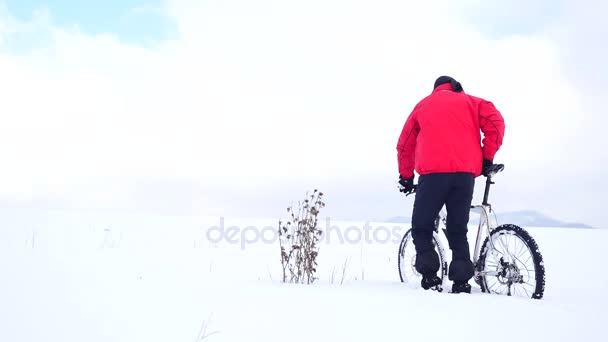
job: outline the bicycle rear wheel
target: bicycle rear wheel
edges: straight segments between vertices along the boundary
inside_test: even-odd
[[[401,282],[407,283],[419,287],[423,276],[417,272],[415,268],[416,252],[411,233],[411,228],[404,235],[399,246],[398,259],[398,269]],[[435,232],[433,235],[433,242],[440,261],[440,267],[438,276],[443,282],[445,277],[447,274],[447,264],[445,256],[445,252],[438,240],[438,236]]]
[[[539,300],[544,296],[545,282],[545,270],[543,258],[537,244],[527,231],[517,225],[506,224],[498,227],[486,238],[481,248],[479,261],[480,275],[480,285],[483,292],[497,294],[521,296]]]

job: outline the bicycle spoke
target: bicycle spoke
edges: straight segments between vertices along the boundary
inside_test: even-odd
[[[502,288],[503,286],[506,290],[506,285],[501,283],[499,283],[498,289]],[[504,291],[500,291],[502,292],[496,292],[499,293],[503,293],[504,295]]]
[[[499,241],[499,244],[503,247],[503,251],[505,252],[509,249],[507,247],[506,249],[504,242],[502,238],[502,235],[501,235],[497,236],[497,237]]]
[[[526,243],[519,238],[518,239],[518,240],[522,246],[516,255],[516,259],[517,259],[521,262],[521,255],[526,251],[530,252],[529,254],[529,258],[524,262],[522,262],[522,264],[527,264],[527,262],[532,256],[532,255],[529,248]]]
[[[530,297],[532,293],[529,293],[524,286],[521,286],[521,289],[525,292],[526,296]],[[534,287],[533,288],[534,290]]]
[[[521,255],[523,251],[524,252],[528,249],[526,244],[525,243],[521,243],[521,247],[518,252],[517,255],[518,259]]]
[[[503,256],[505,256],[504,253],[503,253],[497,249],[494,249],[494,251],[502,255]],[[492,255],[497,262],[498,260],[498,258],[497,260],[495,255]]]
[[[497,271],[484,271],[480,272],[481,275],[490,276],[495,276],[495,277],[499,276],[499,272]]]
[[[520,290],[520,291],[523,290],[526,296],[529,297],[532,295],[529,293],[528,292],[525,288],[526,287],[520,287],[516,286],[516,288]]]
[[[527,264],[528,261],[532,258],[532,254],[531,253],[524,263]]]
[[[490,292],[493,292],[498,293],[498,291],[493,291],[493,287],[488,284],[488,290],[489,288]],[[499,285],[500,287],[500,284]]]
[[[534,289],[535,287],[535,285],[533,285],[528,281],[523,281],[519,283],[516,284],[523,286],[525,285],[529,286]],[[536,284],[536,280],[534,283]]]
[[[490,278],[494,280],[494,283],[498,285],[496,289],[490,292],[498,293],[502,293],[504,292],[498,290],[502,289],[500,288],[505,286],[505,285],[499,282],[497,279],[492,278]],[[488,287],[491,291],[493,288],[492,286],[488,286]]]

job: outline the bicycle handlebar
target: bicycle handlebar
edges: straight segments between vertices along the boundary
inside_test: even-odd
[[[502,172],[504,169],[504,164],[493,164],[488,170],[488,176],[484,176],[487,178],[487,182],[485,191],[484,196],[484,204],[486,204],[489,190],[489,184],[491,184],[491,178],[498,173]],[[417,188],[417,184],[414,184],[412,190],[406,192],[404,188],[400,186],[399,187],[399,191],[405,193],[406,197],[410,195],[415,193]]]

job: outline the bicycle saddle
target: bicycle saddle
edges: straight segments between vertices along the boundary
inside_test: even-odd
[[[491,176],[493,176],[498,173],[503,171],[504,169],[504,164],[494,164],[488,168],[488,175]]]

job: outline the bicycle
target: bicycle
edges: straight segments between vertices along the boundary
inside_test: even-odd
[[[495,213],[492,206],[488,201],[491,184],[495,184],[493,177],[504,170],[504,164],[494,164],[488,171],[482,204],[471,205],[471,210],[479,210],[480,217],[477,229],[473,255],[473,261],[475,272],[473,279],[481,289],[483,293],[518,295],[538,299],[543,298],[545,287],[545,270],[543,258],[537,243],[527,231],[521,227],[513,224],[506,224],[498,225]],[[404,234],[399,247],[398,258],[398,269],[401,282],[407,283],[415,280],[420,284],[421,275],[414,269],[416,255],[410,229]],[[443,207],[435,221],[433,241],[440,260],[440,278],[443,284],[436,290],[441,291],[447,277],[448,267],[444,245],[440,238],[440,231],[447,240],[447,216]],[[401,186],[399,190],[408,196],[416,192],[416,187],[407,193]],[[486,235],[483,245],[481,241],[484,230]],[[407,254],[409,246],[413,249],[413,253]],[[525,251],[529,252],[529,256],[521,256]],[[413,271],[411,276],[408,271]],[[530,284],[533,279],[534,285]]]

